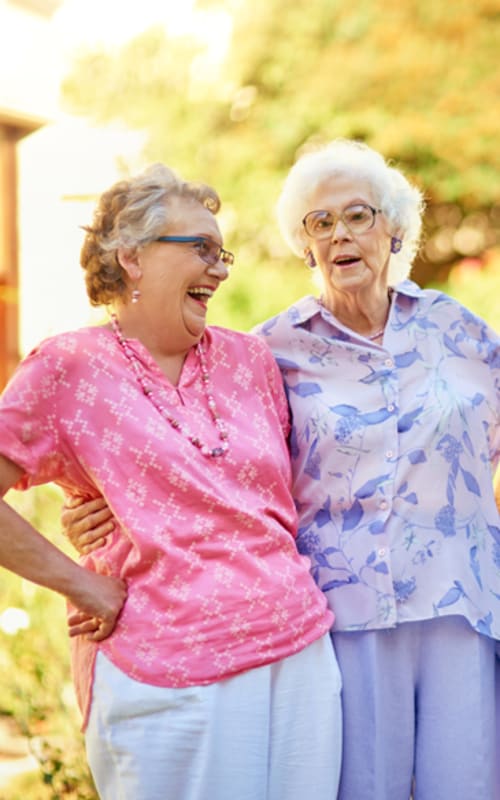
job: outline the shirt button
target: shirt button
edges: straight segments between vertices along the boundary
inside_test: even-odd
[[[386,458],[388,459],[392,458],[394,454],[392,450],[387,450],[385,454]]]
[[[378,556],[381,558],[385,557],[386,553],[386,549],[384,548],[380,548],[378,551]]]
[[[387,406],[387,410],[390,412],[392,412],[396,409],[395,408],[394,404],[390,404]]]
[[[388,508],[389,505],[387,500],[381,500],[379,506],[380,508],[384,510]]]
[[[392,368],[394,365],[394,361],[391,359],[386,359],[384,363],[385,363],[385,366],[389,367],[387,368]]]

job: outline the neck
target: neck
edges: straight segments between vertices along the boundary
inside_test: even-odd
[[[125,304],[114,308],[113,312],[117,318],[123,334],[128,338],[137,339],[154,354],[166,356],[184,355],[203,338],[203,330],[195,334],[190,332],[187,328],[182,326],[182,320],[175,324],[163,314],[159,315],[143,308],[138,310],[131,304]]]
[[[339,297],[328,298],[322,297],[322,303],[344,326],[371,340],[379,339],[383,334],[389,314],[392,290],[384,290],[383,295],[371,296],[367,299],[348,293]]]
[[[125,306],[113,311],[123,336],[127,339],[136,339],[146,348],[161,370],[173,385],[177,385],[185,359],[189,351],[198,343],[199,339],[189,335],[174,337],[169,326],[164,324],[153,328],[148,320],[144,320],[144,314],[139,315]]]

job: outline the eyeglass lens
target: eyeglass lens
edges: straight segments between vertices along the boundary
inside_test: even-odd
[[[373,226],[377,210],[365,204],[358,204],[348,207],[338,216],[326,210],[320,210],[309,212],[304,218],[303,223],[307,234],[313,238],[320,239],[331,236],[336,225],[339,220],[353,233],[362,233],[368,230]]]
[[[198,241],[195,246],[201,258],[208,264],[212,266],[216,264],[220,259],[226,266],[231,266],[234,262],[234,258],[233,254],[225,250],[219,244],[206,239]]]

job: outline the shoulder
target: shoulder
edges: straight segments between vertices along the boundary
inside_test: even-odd
[[[95,348],[99,347],[100,339],[102,344],[109,339],[109,335],[103,327],[94,326],[61,333],[46,338],[42,340],[29,351],[26,358],[28,358],[38,355],[59,355],[76,353],[80,351],[82,347],[88,347]]]
[[[281,312],[253,328],[253,332],[265,340],[275,344],[277,340],[292,333],[296,329],[305,323],[316,314],[320,312],[320,305],[318,299],[312,296],[303,297]]]
[[[110,338],[108,333],[99,327],[90,327],[62,333],[43,339],[26,354],[17,367],[12,379],[18,381],[29,379],[33,381],[39,380],[45,383],[52,381],[56,382],[71,375],[75,370],[86,369],[92,357],[100,348],[104,348],[105,352],[102,360],[108,362],[113,360],[109,358],[109,350]],[[65,384],[63,380],[61,386]]]
[[[256,355],[262,355],[265,357],[270,354],[270,350],[264,341],[254,332],[247,333],[217,326],[209,326],[205,332],[205,339],[209,349],[217,350],[223,348],[229,356],[240,358],[243,354],[247,354],[252,357]]]

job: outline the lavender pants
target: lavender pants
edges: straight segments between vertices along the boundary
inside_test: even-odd
[[[378,631],[333,633],[333,639],[343,679],[344,742],[339,800],[409,800],[414,779],[413,800],[500,800],[500,787],[495,791],[495,771],[500,755],[495,734],[495,641],[475,633],[464,618],[454,616],[400,624],[397,628]],[[497,705],[500,701],[500,676],[497,676]],[[500,726],[500,709],[496,710]]]

